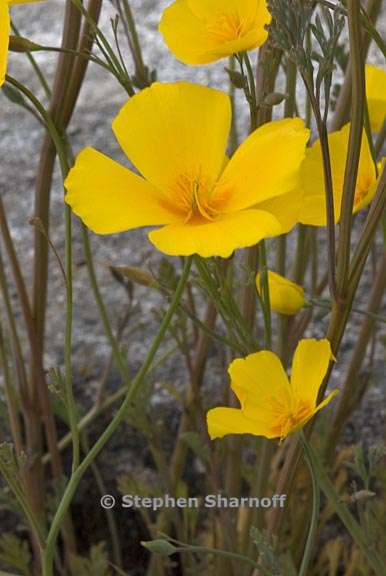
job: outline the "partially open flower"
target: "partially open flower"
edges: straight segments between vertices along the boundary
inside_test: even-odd
[[[271,16],[267,8],[266,0],[176,0],[164,11],[159,28],[164,37],[165,42],[178,59],[187,64],[194,65],[207,64],[237,53],[251,50],[261,45],[266,41],[268,34],[266,27],[271,22]]]
[[[7,65],[7,61],[9,42],[9,38],[11,30],[10,21],[9,7],[16,4],[29,3],[35,2],[39,0],[0,0],[0,87],[4,82],[6,73]]]
[[[299,310],[305,306],[307,302],[305,297],[303,287],[272,271],[268,271],[268,279],[270,302],[271,309],[284,315],[295,315]],[[256,287],[259,294],[261,295],[261,283],[260,274],[257,274],[256,279]]]
[[[263,238],[284,233],[297,222],[297,215],[292,206],[298,204],[299,192],[290,192],[296,187],[299,167],[303,158],[309,133],[301,119],[289,119],[268,123],[251,134],[230,159],[226,158],[226,148],[231,119],[231,101],[225,93],[190,83],[161,84],[155,83],[128,101],[113,123],[114,132],[125,153],[142,175],[140,176],[93,149],[87,148],[81,152],[65,183],[67,191],[66,201],[87,226],[98,234],[109,234],[146,226],[163,226],[149,233],[151,242],[163,252],[170,255],[230,256],[235,249],[257,244]]]
[[[299,342],[293,359],[291,379],[289,381],[278,356],[269,351],[263,351],[252,354],[243,359],[237,359],[232,362],[228,371],[231,378],[231,386],[241,405],[240,409],[224,407],[211,409],[206,416],[210,438],[220,438],[228,434],[246,434],[283,439],[289,434],[301,428],[339,392],[335,389],[321,403],[317,404],[318,392],[333,357],[329,341],[325,339],[321,340],[306,339]]]
[[[368,102],[370,122],[371,126],[373,132],[379,132],[386,118],[386,70],[372,65],[366,65],[365,74],[366,72],[366,93]]]
[[[305,224],[317,226],[325,226],[327,221],[326,214],[326,200],[324,180],[322,155],[320,142],[318,139],[306,152],[306,157],[300,170],[300,187],[303,192],[303,200],[299,220]],[[346,124],[341,130],[331,133],[328,138],[330,151],[333,183],[335,221],[339,222],[340,216],[347,153],[348,147],[350,124]],[[353,211],[356,212],[367,206],[373,198],[377,187],[377,175],[366,135],[363,131],[360,160],[358,170]]]

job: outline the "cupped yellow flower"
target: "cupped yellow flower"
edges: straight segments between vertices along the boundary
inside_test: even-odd
[[[301,223],[317,226],[326,226],[326,205],[322,155],[320,141],[318,140],[306,151],[306,157],[300,170],[300,187],[303,192],[303,199],[299,219]],[[341,130],[332,133],[328,136],[330,152],[333,183],[335,219],[337,223],[340,218],[341,205],[346,161],[348,147],[350,124],[346,124]],[[356,212],[368,205],[374,197],[377,185],[377,175],[366,135],[363,131],[361,151],[353,211]]]
[[[374,132],[379,132],[386,118],[386,70],[372,65],[366,65],[365,71],[366,77],[366,89],[371,127]]]
[[[268,271],[268,281],[271,309],[283,315],[294,315],[307,304],[303,288],[296,283],[272,271]],[[261,295],[261,285],[260,274],[257,274],[256,279],[256,287],[259,294]]]
[[[298,221],[288,197],[296,186],[299,167],[304,156],[308,132],[301,119],[288,119],[267,124],[250,135],[228,162],[226,155],[226,148],[231,119],[231,101],[225,93],[198,85],[180,82],[173,84],[154,84],[129,100],[113,122],[113,129],[122,148],[141,176],[118,164],[94,149],[88,148],[81,152],[65,183],[67,191],[66,201],[91,230],[100,234],[109,234],[146,226],[164,226],[149,233],[150,241],[164,253],[171,255],[229,256],[235,249],[253,245],[266,237],[283,233]]]
[[[9,7],[16,4],[29,3],[35,2],[39,0],[0,0],[0,87],[4,82],[6,73],[9,42],[10,30],[11,32],[10,20]]]
[[[335,389],[318,405],[317,400],[319,389],[328,369],[330,362],[333,358],[329,341],[325,339],[321,340],[306,339],[299,342],[293,359],[291,379],[289,380],[278,356],[270,351],[261,351],[233,361],[228,370],[231,380],[231,386],[241,405],[241,409],[224,407],[214,408],[207,413],[207,421],[209,434],[212,439],[220,438],[228,434],[246,434],[283,439],[289,434],[301,428],[339,392]]]
[[[266,41],[268,34],[266,27],[271,22],[271,16],[267,8],[266,0],[176,0],[164,11],[159,28],[167,45],[177,58],[187,64],[194,65],[207,64],[237,53],[251,50],[261,45]]]

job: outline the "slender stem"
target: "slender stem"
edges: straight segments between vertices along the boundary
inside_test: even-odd
[[[381,305],[386,286],[386,254],[384,254],[378,267],[369,299],[368,307],[365,313],[366,317],[357,338],[355,346],[353,350],[350,364],[346,374],[338,407],[333,417],[326,439],[325,445],[326,457],[329,458],[333,455],[338,438],[349,415],[354,409],[357,403],[362,396],[364,390],[358,379],[365,356],[368,348],[368,344],[374,329],[375,321],[379,318],[375,313]]]
[[[92,255],[90,240],[87,229],[83,224],[82,228],[83,242],[86,264],[94,296],[108,341],[111,347],[115,362],[123,378],[125,385],[129,385],[131,380],[127,365],[123,357],[117,341],[112,330],[108,314],[99,289],[94,265]]]
[[[2,368],[4,385],[4,393],[7,405],[7,410],[12,438],[15,446],[16,453],[19,457],[23,450],[23,439],[19,414],[19,410],[17,394],[14,387],[14,384],[8,362],[7,345],[2,326],[2,322],[0,320],[0,364]]]
[[[351,121],[348,151],[346,165],[341,208],[339,241],[337,261],[337,288],[339,296],[344,300],[349,275],[350,257],[350,245],[356,185],[362,140],[364,117],[365,91],[364,63],[362,45],[362,38],[360,22],[360,3],[355,0],[348,0],[348,15],[352,80],[352,94]]]
[[[125,397],[127,390],[127,384],[125,384],[101,403],[96,403],[78,423],[78,428],[79,434],[86,430],[93,421],[101,415],[105,413],[115,405],[120,400]],[[174,347],[163,354],[154,363],[148,373],[148,375],[159,367],[176,349],[176,347]],[[58,441],[58,450],[61,451],[71,444],[72,440],[71,431]],[[45,465],[49,462],[51,457],[50,454],[46,454],[42,460],[43,464]]]
[[[201,546],[188,546],[183,548],[179,548],[175,551],[178,553],[184,553],[188,552],[193,553],[202,553],[211,554],[219,556],[226,557],[230,559],[236,560],[247,563],[255,568],[257,568],[266,576],[272,576],[271,573],[264,569],[256,562],[250,558],[246,556],[228,551],[214,548],[210,548]]]
[[[372,320],[376,322],[386,323],[386,317],[384,317],[367,310],[364,310],[352,307],[351,312],[365,316],[369,317]],[[331,303],[327,301],[323,300],[309,299],[309,303],[315,306],[330,310],[332,309]]]
[[[128,0],[122,0],[127,25],[130,37],[130,47],[135,65],[137,80],[139,80],[144,87],[149,85],[149,81],[148,76],[147,69],[143,61],[141,46],[138,35],[132,11]]]
[[[320,490],[312,464],[306,452],[306,459],[309,469],[312,481],[312,499],[313,497],[312,512],[310,526],[306,544],[300,568],[298,576],[307,576],[313,552],[318,526],[318,522],[320,510]],[[301,431],[300,436],[303,441],[306,441],[303,431]]]
[[[192,261],[192,257],[189,257],[186,261],[183,272],[180,279],[172,302],[162,322],[158,332],[151,346],[144,362],[141,368],[131,384],[124,400],[118,411],[109,425],[90,450],[73,474],[70,479],[51,525],[50,531],[47,538],[47,544],[43,560],[43,576],[53,576],[53,562],[56,542],[61,525],[70,505],[74,494],[85,472],[92,463],[122,422],[126,416],[128,409],[135,399],[136,394],[141,386],[153,362],[156,353],[163,340],[170,323],[177,308],[190,273]]]
[[[80,455],[80,439],[78,431],[78,421],[77,410],[73,390],[72,363],[72,333],[73,311],[72,264],[72,214],[69,206],[65,204],[65,252],[66,262],[65,266],[66,270],[66,311],[65,334],[65,387],[66,401],[72,440],[73,453],[72,456],[72,471],[74,472],[79,465]]]
[[[47,98],[50,99],[51,97],[51,90],[49,86],[45,76],[42,70],[34,57],[31,52],[26,52],[27,57],[30,62],[43,89]],[[11,26],[13,31],[17,37],[21,37],[18,29],[12,21]]]
[[[264,320],[264,337],[265,347],[267,350],[271,349],[272,343],[272,326],[271,315],[270,298],[268,278],[267,259],[266,248],[264,240],[259,243],[260,264],[259,269],[260,267],[261,298]]]
[[[327,128],[326,124],[323,120],[320,112],[320,108],[313,92],[313,88],[310,84],[309,79],[303,75],[303,79],[309,96],[311,105],[314,113],[319,135],[322,154],[325,192],[326,200],[327,230],[328,252],[328,275],[330,291],[334,301],[338,301],[338,296],[336,284],[336,251],[335,220],[334,193],[330,153]]]
[[[112,550],[112,554],[114,562],[117,566],[122,567],[121,547],[119,533],[114,511],[107,509],[103,512],[105,512],[110,535]],[[101,497],[109,492],[108,491],[101,472],[95,461],[91,465],[91,470]],[[81,439],[82,449],[86,454],[90,449],[88,438],[86,433],[84,433]]]

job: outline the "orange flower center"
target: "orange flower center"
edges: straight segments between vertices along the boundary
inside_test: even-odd
[[[253,23],[250,19],[244,18],[242,20],[238,14],[218,13],[211,21],[207,23],[206,29],[208,34],[217,42],[224,43],[233,41],[243,37],[252,29]]]
[[[163,202],[167,207],[185,221],[194,224],[202,223],[206,221],[213,221],[219,214],[211,200],[214,186],[210,180],[199,173],[182,173],[170,188],[170,192],[167,200]]]
[[[309,415],[313,413],[312,407],[309,402],[301,401],[295,408],[292,412],[283,414],[281,416],[278,420],[278,424],[273,428],[273,432],[279,437],[283,439],[291,432],[295,430],[302,425]]]

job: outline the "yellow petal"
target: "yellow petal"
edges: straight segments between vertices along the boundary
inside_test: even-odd
[[[210,63],[235,53],[251,50],[263,44],[267,38],[268,34],[265,26],[271,22],[271,16],[267,9],[266,0],[213,0],[209,2],[205,0],[176,0],[163,13],[159,28],[164,37],[165,42],[178,59],[187,64],[196,65]]]
[[[281,411],[285,411],[290,402],[290,388],[287,376],[284,370],[281,362],[277,355],[272,352],[264,350],[233,361],[230,365],[228,371],[231,378],[231,386],[238,398],[243,408],[247,410],[254,410],[252,416],[261,420],[266,417],[268,413],[276,410]]]
[[[274,215],[280,223],[282,230],[282,234],[288,233],[299,221],[300,213],[303,199],[301,190],[299,188],[295,188],[294,190],[268,200],[266,200],[258,204],[258,208],[261,210],[266,211]]]
[[[308,150],[300,171],[300,181],[299,192],[303,191],[303,200],[299,218],[302,223],[310,225],[321,226],[326,226],[326,204],[323,171],[323,163],[320,143],[318,139]],[[350,127],[349,123],[340,130],[332,133],[328,136],[330,152],[333,182],[335,218],[338,223],[340,216],[341,204]],[[376,180],[376,174],[366,134],[363,132],[360,161],[359,163],[354,212],[360,209],[371,201],[374,191],[374,184]]]
[[[163,206],[161,194],[147,182],[135,174],[94,149],[86,148],[79,155],[74,166],[66,179],[65,186],[67,190],[65,201],[90,229],[99,234],[110,234],[138,227],[165,224],[175,221],[176,217]]]
[[[228,434],[250,434],[258,436],[264,436],[268,438],[273,438],[275,435],[267,424],[246,418],[242,411],[242,410],[231,408],[221,407],[219,408],[214,408],[207,413],[207,420],[208,432],[211,439],[220,438]]]
[[[9,12],[7,4],[4,0],[0,0],[0,86],[4,83],[7,66],[7,59],[9,42],[10,28],[10,21]]]
[[[195,224],[190,222],[172,224],[161,229],[153,231],[149,234],[149,239],[161,251],[169,255],[186,255],[198,254],[205,258],[216,256],[225,258],[230,256],[234,250],[256,244],[264,238],[280,234],[281,230],[278,222],[271,214],[257,210],[245,210],[234,214],[230,214],[219,217],[215,220]]]
[[[120,144],[130,160],[147,180],[168,193],[180,176],[186,173],[215,183],[223,167],[225,154],[231,119],[231,110],[230,99],[225,93],[198,85],[182,82],[171,84],[155,83],[132,98],[126,103],[113,123],[113,129]]]
[[[330,364],[333,359],[330,343],[327,339],[316,340],[314,339],[305,339],[300,341],[296,349],[292,365],[291,380],[291,388],[296,402],[308,404],[315,407],[319,390]]]
[[[371,127],[374,132],[379,132],[386,117],[386,70],[375,66],[366,65],[366,89]]]
[[[268,280],[271,309],[285,315],[295,315],[299,310],[305,306],[306,300],[303,288],[299,285],[284,277],[272,271],[268,271]],[[256,286],[259,293],[261,296],[260,274],[257,274],[256,279]]]
[[[304,157],[306,143],[309,137],[309,130],[305,128],[304,123],[300,118],[270,122],[259,128],[248,137],[235,153],[229,162],[222,175],[214,192],[214,197],[217,198],[223,212],[231,212],[253,206],[267,200],[284,194],[294,189],[298,181],[299,168]]]

